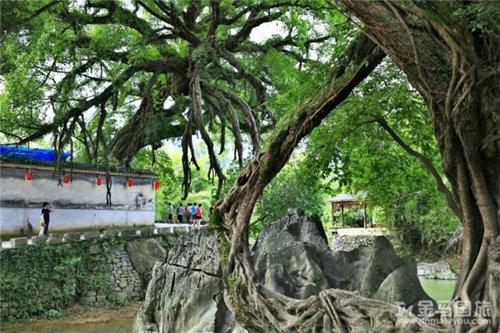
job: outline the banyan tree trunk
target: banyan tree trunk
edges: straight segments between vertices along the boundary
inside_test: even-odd
[[[349,94],[381,61],[386,54],[364,35],[359,35],[351,44],[320,90],[293,113],[293,117],[282,123],[264,151],[242,172],[225,198],[214,210],[211,223],[219,225],[228,232],[220,234],[219,240],[222,262],[225,266],[226,290],[237,321],[252,332],[268,332],[272,331],[287,332],[305,331],[332,332],[364,331],[381,332],[398,328],[404,331],[423,332],[430,329],[425,323],[421,322],[410,312],[403,315],[406,321],[397,316],[399,309],[394,305],[363,298],[354,293],[331,289],[322,292],[305,300],[295,300],[270,290],[257,283],[248,245],[248,226],[255,203],[267,184],[271,181],[287,162],[293,150],[302,138],[311,132],[333,109],[347,98]]]
[[[500,96],[499,61],[500,54],[498,28],[493,26],[492,31],[475,31],[452,13],[464,4],[457,2],[416,3],[411,1],[362,1],[339,1],[364,24],[367,35],[381,47],[400,69],[404,71],[412,85],[418,90],[426,101],[444,166],[445,173],[450,183],[456,202],[460,209],[460,217],[464,232],[460,271],[453,299],[465,302],[469,307],[478,301],[488,301],[490,297],[485,287],[488,248],[499,234],[500,213],[500,113],[498,108]],[[467,328],[463,325],[457,325],[457,330],[462,331]],[[496,6],[493,2],[488,6]],[[498,328],[498,322],[493,324]]]
[[[448,16],[428,13],[430,8],[422,9],[410,1],[369,1],[345,0],[340,2],[344,9],[356,16],[363,25],[367,37],[361,35],[355,39],[322,88],[293,113],[293,119],[283,122],[264,151],[241,174],[223,202],[215,208],[212,222],[221,225],[226,231],[220,238],[228,292],[237,320],[252,331],[348,331],[361,329],[360,322],[367,323],[372,331],[383,331],[389,327],[415,331],[423,331],[429,329],[424,322],[415,321],[412,328],[401,328],[402,322],[395,319],[395,307],[333,290],[325,291],[304,301],[293,300],[268,290],[257,284],[248,245],[248,225],[255,203],[265,187],[284,166],[298,142],[323,120],[381,61],[385,52],[405,74],[427,102],[446,175],[450,183],[464,229],[461,269],[454,297],[469,308],[477,301],[488,301],[491,290],[486,290],[487,253],[490,243],[499,235],[500,175],[499,115],[497,109],[499,92],[498,47],[497,36],[492,34],[488,38],[475,35]],[[498,330],[498,319],[488,324],[492,332]],[[385,321],[389,326],[377,330],[376,324]],[[465,331],[468,327],[456,324],[456,331]],[[452,6],[451,2],[439,8]],[[349,300],[342,304],[342,298]]]
[[[311,310],[314,306],[309,308],[302,303],[272,292],[257,284],[253,265],[248,246],[248,226],[254,205],[266,186],[284,166],[300,140],[311,132],[333,109],[347,98],[350,93],[363,79],[369,75],[385,56],[384,52],[361,33],[352,43],[317,93],[298,107],[291,118],[281,124],[265,150],[258,155],[240,175],[231,189],[224,199],[214,210],[211,223],[221,226],[228,233],[221,233],[220,244],[221,256],[226,265],[225,272],[228,290],[237,320],[251,331],[267,331],[274,330],[283,331],[292,330],[292,325],[299,325],[310,320],[310,324],[328,322],[331,327],[335,318],[331,309],[329,315],[322,310],[318,312],[310,311],[303,317],[299,317],[303,309]],[[324,293],[322,302],[319,298],[309,301],[319,307],[330,298]],[[287,306],[293,306],[287,310]]]

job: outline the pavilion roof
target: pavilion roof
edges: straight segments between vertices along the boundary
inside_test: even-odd
[[[331,198],[327,199],[328,202],[337,203],[356,203],[356,204],[363,201],[367,194],[363,192],[359,192],[355,195],[348,193],[340,193]]]

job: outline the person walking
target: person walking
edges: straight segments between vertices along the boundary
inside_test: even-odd
[[[193,224],[196,224],[196,216],[197,204],[195,203],[194,202],[191,208],[191,212],[193,221]]]
[[[42,206],[41,214],[43,218],[43,235],[47,236],[48,234],[49,225],[50,219],[50,213],[54,211],[53,207],[51,204],[49,209],[49,204],[48,202],[44,202],[43,201]]]
[[[201,202],[197,208],[196,214],[196,218],[197,224],[201,225],[202,215],[202,205]]]
[[[188,205],[185,210],[186,214],[187,223],[190,224],[192,220],[193,215],[192,214],[192,204],[190,203],[188,203]]]
[[[173,205],[170,203],[168,203],[168,223],[173,223],[173,219],[174,209]]]
[[[184,208],[182,204],[182,203],[183,202],[179,203],[179,206],[177,210],[177,218],[178,218],[177,222],[179,223],[183,223]]]

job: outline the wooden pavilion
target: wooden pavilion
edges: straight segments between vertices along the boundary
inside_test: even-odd
[[[337,210],[341,210],[341,216],[342,228],[346,227],[345,226],[344,213],[344,208],[355,207],[360,207],[363,211],[363,222],[364,228],[368,228],[366,200],[363,199],[364,195],[355,196],[347,193],[341,193],[327,200],[331,205],[332,223],[335,223],[335,213]],[[372,227],[372,225],[369,226]]]

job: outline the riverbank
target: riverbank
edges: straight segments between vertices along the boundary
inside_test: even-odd
[[[29,319],[12,321],[7,324],[0,323],[0,331],[3,333],[17,333],[21,332],[25,333],[58,332],[66,332],[65,329],[77,332],[79,327],[96,327],[96,332],[102,329],[102,325],[89,325],[92,324],[122,323],[126,327],[130,327],[140,306],[141,302],[135,301],[119,306],[93,307],[89,306],[75,305],[64,310],[62,318],[55,319],[39,318],[33,318]],[[79,330],[82,332],[92,332],[88,330]],[[117,327],[117,332],[122,331]],[[115,324],[112,326],[118,326]]]

